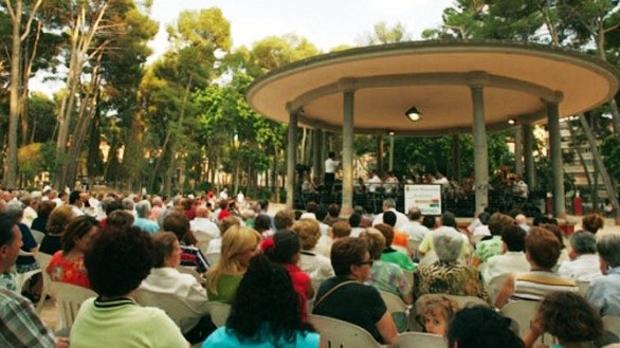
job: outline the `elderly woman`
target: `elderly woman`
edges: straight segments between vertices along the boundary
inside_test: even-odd
[[[92,247],[85,256],[85,264],[88,271],[88,277],[93,290],[99,295],[83,302],[71,329],[70,341],[72,347],[87,347],[91,348],[118,347],[187,348],[188,344],[180,330],[163,310],[152,307],[144,307],[137,305],[130,295],[148,275],[153,265],[152,257],[153,245],[151,237],[146,233],[135,227],[123,226],[119,227],[110,227],[97,235]]]
[[[516,274],[507,278],[496,298],[495,306],[499,308],[503,307],[510,299],[515,300],[521,300],[540,301],[549,293],[556,291],[568,291],[577,292],[578,288],[574,280],[562,277],[553,271],[559,257],[561,246],[557,237],[551,232],[545,229],[538,227],[532,227],[526,238],[525,242],[526,258],[530,265],[530,271],[525,273]]]
[[[4,213],[14,218],[22,235],[22,243],[21,250],[26,253],[26,255],[19,255],[16,262],[16,269],[19,274],[38,269],[38,265],[33,256],[27,254],[35,252],[38,250],[37,242],[35,241],[29,228],[22,222],[23,214],[23,207],[21,202],[17,201],[12,201],[7,203],[5,208]]]
[[[52,212],[56,206],[55,202],[49,200],[47,201],[43,201],[38,205],[37,212],[37,217],[33,221],[31,226],[31,230],[39,231],[47,234],[47,230],[46,228],[47,222]]]
[[[233,225],[226,232],[222,239],[221,255],[217,264],[212,267],[206,275],[207,281],[206,286],[209,300],[222,302],[230,304],[233,302],[237,289],[249,264],[250,260],[255,254],[261,238],[260,234],[253,229],[237,225]]]
[[[491,236],[486,237],[477,244],[476,249],[473,254],[471,263],[473,266],[477,266],[482,263],[487,261],[491,257],[501,254],[503,244],[501,236],[504,230],[516,222],[509,216],[499,213],[494,213],[490,218],[488,222],[488,229],[491,235]]]
[[[566,261],[561,264],[558,270],[558,274],[565,277],[574,279],[578,281],[588,282],[602,276],[599,266],[599,258],[596,252],[596,238],[591,232],[581,231],[572,235],[570,240],[571,248],[569,255],[571,261]]]
[[[381,255],[381,260],[383,261],[392,263],[397,265],[404,270],[410,272],[414,271],[416,266],[408,256],[404,253],[392,248],[392,244],[394,239],[394,231],[393,227],[387,224],[382,223],[374,226],[384,237],[385,241],[385,247]]]
[[[587,231],[596,234],[598,230],[602,229],[604,226],[604,220],[602,216],[598,214],[594,213],[585,216],[582,220],[582,227],[584,231]]]
[[[360,326],[370,333],[377,341],[386,344],[393,344],[398,333],[392,318],[376,287],[362,284],[369,278],[373,261],[368,251],[365,241],[359,238],[345,237],[334,242],[331,251],[331,260],[336,276],[328,279],[322,283],[318,291],[314,305],[313,314],[328,316]]]
[[[47,233],[42,240],[39,250],[40,252],[52,255],[57,251],[62,249],[61,237],[69,223],[75,218],[71,207],[67,205],[63,205],[54,209],[50,215],[46,225]]]
[[[74,219],[68,226],[65,232],[62,236],[62,249],[54,253],[46,270],[53,281],[64,282],[88,288],[90,286],[86,270],[84,266],[84,255],[90,248],[94,237],[98,231],[98,223],[96,219],[85,214]]]
[[[465,240],[460,233],[447,230],[441,230],[434,233],[433,242],[434,250],[439,260],[429,265],[422,265],[415,274],[414,289],[414,296],[417,298],[425,294],[434,293],[439,293],[464,296],[475,296],[488,301],[488,296],[481,281],[480,273],[473,267],[459,263],[458,259],[463,247]]]
[[[305,272],[310,275],[313,285],[319,284],[326,279],[332,277],[334,273],[329,259],[319,253],[315,249],[317,243],[321,236],[319,224],[316,220],[310,219],[301,219],[293,225],[292,229],[299,237],[301,244],[299,267]]]
[[[135,206],[137,216],[134,221],[133,225],[150,234],[154,234],[160,230],[159,225],[154,221],[149,219],[151,207],[150,201],[146,200],[140,200]]]
[[[607,234],[600,239],[597,243],[597,250],[599,255],[600,269],[605,276],[592,281],[589,289],[586,295],[587,299],[602,316],[607,315],[611,315],[620,316],[620,235],[616,234]]]

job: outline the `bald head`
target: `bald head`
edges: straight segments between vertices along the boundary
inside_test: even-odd
[[[196,208],[196,217],[207,218],[208,218],[209,214],[209,209],[205,206],[207,205],[201,205]]]

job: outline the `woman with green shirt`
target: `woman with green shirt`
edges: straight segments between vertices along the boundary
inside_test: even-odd
[[[235,295],[240,282],[249,264],[250,259],[254,256],[261,238],[260,234],[251,228],[238,226],[233,226],[227,230],[222,240],[220,261],[206,273],[207,280],[206,285],[209,301],[214,301],[232,304]]]

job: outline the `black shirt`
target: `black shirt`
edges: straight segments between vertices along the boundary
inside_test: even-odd
[[[39,248],[39,251],[46,254],[52,255],[57,251],[62,249],[61,236],[48,234],[42,239],[41,244]]]
[[[322,301],[314,307],[313,313],[345,321],[361,327],[368,331],[378,342],[384,342],[375,324],[383,317],[386,312],[387,308],[377,289],[373,287],[358,282],[354,282],[342,286],[330,294]],[[321,299],[325,293],[342,282],[350,280],[346,277],[339,276],[335,276],[324,281],[319,288],[315,301]]]
[[[48,218],[46,217],[38,217],[34,219],[31,225],[31,229],[34,230],[36,230],[44,233],[47,234],[46,227],[47,222]]]

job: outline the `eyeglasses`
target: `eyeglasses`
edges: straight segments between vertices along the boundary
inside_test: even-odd
[[[374,262],[373,260],[369,260],[367,261],[362,261],[357,263],[357,265],[361,266],[365,265],[369,265],[371,268]]]

